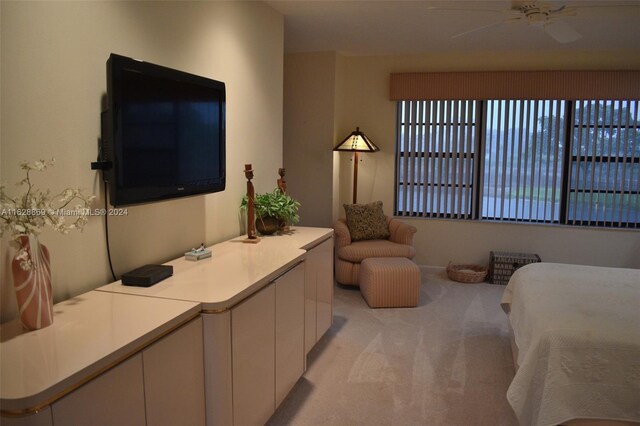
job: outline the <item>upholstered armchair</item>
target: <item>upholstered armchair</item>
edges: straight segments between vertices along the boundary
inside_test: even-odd
[[[345,220],[340,218],[334,225],[335,241],[335,279],[340,284],[359,286],[358,277],[361,262],[366,258],[379,257],[403,257],[412,259],[417,252],[413,246],[413,236],[416,232],[416,228],[397,219],[385,216],[390,235],[388,239],[372,239],[357,241],[352,241],[351,234]]]

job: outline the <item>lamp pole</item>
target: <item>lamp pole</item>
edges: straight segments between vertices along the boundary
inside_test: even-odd
[[[353,187],[353,204],[357,204],[357,192],[358,172],[358,162],[359,164],[358,156],[359,152],[358,151],[354,151],[354,166]]]

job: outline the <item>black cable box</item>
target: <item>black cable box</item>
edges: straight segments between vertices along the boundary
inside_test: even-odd
[[[149,264],[128,272],[122,275],[121,280],[123,285],[145,287],[149,287],[173,275],[173,267],[169,265],[159,265]]]

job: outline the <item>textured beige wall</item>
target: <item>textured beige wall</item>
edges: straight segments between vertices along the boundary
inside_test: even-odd
[[[334,147],[340,141],[350,134],[354,129],[341,133],[342,129],[348,128],[353,123],[344,123],[344,120],[347,115],[345,111],[346,105],[345,97],[348,92],[346,87],[347,65],[346,57],[337,54],[336,59],[335,111],[333,143]],[[351,197],[352,186],[340,185],[353,177],[352,160],[352,155],[347,153],[333,152],[333,187],[332,192],[334,201],[335,200]],[[332,214],[331,223],[335,222],[340,215],[343,206],[336,202],[332,202]]]
[[[283,155],[286,172],[288,193],[301,203],[300,212],[300,225],[330,227],[332,223],[332,205],[330,201],[334,190],[332,177],[334,137],[336,72],[336,53],[294,54],[285,55],[284,68],[284,134],[283,139],[284,151]]]
[[[389,100],[389,73],[396,72],[493,70],[640,69],[640,55],[638,51],[600,52],[578,51],[525,53],[511,52],[493,52],[437,53],[426,55],[373,56],[338,57],[341,66],[335,80],[341,81],[340,93],[336,95],[341,104],[336,107],[335,131],[337,135],[348,135],[357,125],[381,148],[380,152],[364,155],[359,168],[358,203],[382,200],[388,215],[393,213],[394,192],[396,104]],[[518,225],[440,220],[406,219],[419,229],[416,238],[417,264],[445,266],[450,260],[458,262],[487,262],[490,250],[502,250],[536,252],[546,261],[629,267],[640,267],[640,232],[630,231],[582,229],[562,226]],[[351,202],[352,165],[347,154],[337,159],[334,174],[336,188],[332,203],[339,216],[344,216],[342,204]],[[327,199],[316,199],[317,204],[329,203]]]
[[[273,188],[282,156],[283,17],[260,2],[18,2],[2,1],[1,6],[1,141],[0,150],[1,180],[11,184],[20,178],[18,161],[55,157],[58,165],[37,183],[56,191],[65,187],[80,187],[97,195],[96,207],[101,207],[104,199],[101,177],[88,166],[96,157],[100,126],[101,99],[106,89],[106,60],[111,52],[132,57],[224,81],[227,87],[227,188],[225,192],[127,208],[129,216],[109,219],[112,258],[117,275],[143,264],[164,262],[203,242],[210,244],[241,234],[238,206],[246,187],[242,164],[252,162],[256,171],[255,190],[264,191]],[[84,232],[62,236],[46,230],[40,240],[51,249],[55,301],[63,300],[112,281],[106,255],[103,218],[91,218]],[[15,304],[8,264],[13,253],[4,237],[1,248],[1,304],[3,321],[15,316]]]

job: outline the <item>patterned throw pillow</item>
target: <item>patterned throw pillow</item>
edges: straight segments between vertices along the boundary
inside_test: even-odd
[[[383,205],[382,201],[378,201],[365,204],[344,204],[346,215],[346,220],[351,236],[352,241],[368,240],[375,239],[388,239],[390,235],[388,225],[383,210]]]

